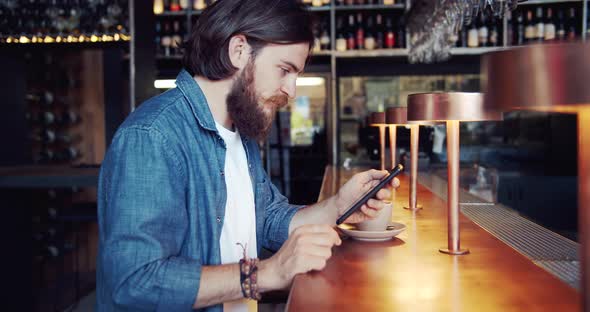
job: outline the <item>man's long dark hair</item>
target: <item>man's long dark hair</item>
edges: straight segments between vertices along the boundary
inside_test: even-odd
[[[192,75],[202,76],[212,80],[221,80],[231,76],[238,70],[232,65],[229,55],[228,48],[231,37],[235,35],[244,35],[251,47],[254,54],[265,45],[271,43],[281,44],[308,43],[311,49],[314,39],[312,28],[312,16],[297,0],[218,0],[204,11],[199,17],[188,40],[182,46],[184,50],[183,63],[184,68]]]

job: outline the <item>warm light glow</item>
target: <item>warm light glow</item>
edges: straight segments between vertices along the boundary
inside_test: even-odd
[[[154,81],[154,87],[158,89],[169,89],[174,88],[176,87],[175,80],[173,79],[161,79],[163,80],[158,80]]]
[[[99,38],[95,35],[93,34],[90,39],[92,43],[93,42],[98,42],[99,40]]]
[[[131,36],[126,35],[122,33],[121,36],[122,40],[126,41],[130,41],[131,40]]]
[[[62,38],[63,37],[59,36],[56,38],[56,42],[58,43],[62,42]]]
[[[121,38],[119,34],[115,34],[114,36],[114,40],[117,41],[119,41]]]
[[[43,41],[45,43],[54,43],[55,41],[52,37],[48,36],[46,36]]]
[[[31,39],[32,44],[33,43],[37,43],[38,42],[38,38],[35,36],[34,35]]]
[[[78,38],[78,41],[81,42],[85,42],[85,37],[82,35],[81,34]]]
[[[301,87],[304,86],[320,86],[324,84],[324,78],[318,77],[299,77],[298,79],[297,77],[296,85]]]
[[[19,38],[19,42],[22,43],[30,43],[30,39],[24,36],[22,36]]]
[[[9,37],[6,39],[6,43],[12,43],[13,42],[13,38],[11,37]]]

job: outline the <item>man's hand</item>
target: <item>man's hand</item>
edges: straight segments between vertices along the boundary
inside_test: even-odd
[[[366,192],[378,184],[380,179],[386,175],[387,171],[372,170],[367,171],[356,174],[350,180],[345,183],[335,196],[335,201],[338,211],[338,217],[345,213],[348,208]],[[376,198],[369,199],[366,204],[362,205],[359,210],[346,219],[345,223],[356,223],[371,219],[377,216],[380,210],[387,205],[391,205],[391,187],[395,188],[399,187],[400,183],[398,179],[394,178],[391,183],[390,187],[384,187],[376,194]]]
[[[301,273],[305,273],[312,270],[322,270],[325,266],[327,261],[332,255],[331,248],[335,245],[341,245],[341,240],[336,231],[328,225],[311,224],[299,227],[294,230],[278,252],[270,258],[259,263],[259,273],[258,277],[260,290],[263,291],[281,289],[287,288],[291,283],[295,275]]]

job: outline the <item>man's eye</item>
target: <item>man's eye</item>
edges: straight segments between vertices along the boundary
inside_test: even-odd
[[[282,74],[285,75],[289,73],[289,70],[285,69],[286,68],[281,68]]]

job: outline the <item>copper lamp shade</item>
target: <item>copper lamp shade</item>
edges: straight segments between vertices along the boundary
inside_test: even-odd
[[[484,56],[482,64],[483,79],[482,84],[482,89],[485,93],[484,105],[486,109],[503,111],[521,109],[529,109],[559,112],[574,112],[581,106],[586,106],[590,104],[590,44],[571,44],[535,45],[504,51],[490,53]]]
[[[590,43],[574,43],[572,44],[540,45],[523,47],[510,51],[494,52],[485,56],[482,63],[484,78],[482,88],[486,92],[484,104],[486,109],[501,111],[524,109],[530,110],[575,113],[578,118],[578,235],[580,244],[581,290],[583,311],[590,311],[590,145]]]
[[[405,125],[408,123],[407,120],[407,107],[391,107],[386,109],[386,123],[390,125]]]
[[[500,114],[484,110],[483,103],[483,93],[472,93],[453,92],[449,93],[427,93],[408,95],[408,122],[446,121],[447,125],[448,183],[447,217],[448,227],[448,247],[439,250],[445,254],[462,255],[470,252],[466,249],[461,249],[460,242],[459,217],[459,190],[460,140],[459,121],[471,121],[494,120],[500,119]]]
[[[385,171],[385,129],[387,125],[386,122],[386,116],[385,112],[372,112],[370,119],[370,125],[379,128],[380,151],[380,169]]]
[[[442,122],[451,120],[462,121],[474,121],[497,120],[501,119],[501,114],[493,111],[485,111],[483,103],[483,97],[481,93],[454,92],[444,93],[431,93],[413,94],[408,96],[408,115],[407,119],[411,123],[419,122],[420,123],[437,121]]]

